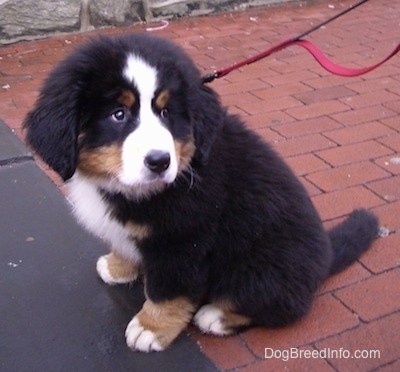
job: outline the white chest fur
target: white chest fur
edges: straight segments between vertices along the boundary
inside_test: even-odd
[[[69,197],[73,205],[73,212],[80,223],[92,233],[104,240],[110,245],[112,250],[129,260],[138,263],[141,261],[141,256],[132,238],[128,229],[111,216],[110,210],[107,205],[95,184],[77,172],[71,179],[68,184],[69,193]]]

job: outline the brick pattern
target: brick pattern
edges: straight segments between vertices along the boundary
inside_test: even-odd
[[[277,370],[369,370],[390,371],[399,370],[400,362],[400,281],[400,60],[398,55],[375,71],[361,77],[348,79],[331,75],[324,70],[301,48],[291,47],[251,66],[245,67],[211,84],[230,111],[239,115],[283,156],[307,188],[327,227],[333,226],[354,208],[363,207],[373,209],[390,233],[387,237],[378,239],[370,250],[346,271],[328,279],[321,288],[309,316],[292,326],[277,330],[256,328],[230,338],[215,338],[202,335],[192,327],[190,332],[200,348],[221,371],[235,370],[252,371]],[[158,34],[177,41],[194,59],[204,73],[252,55],[283,39],[301,32],[354,3],[350,0],[332,1],[333,8],[324,1],[311,2],[307,5],[295,3],[209,17],[176,20]],[[143,30],[145,25],[81,34],[71,34],[39,41],[16,44],[0,48],[0,117],[23,139],[21,124],[24,116],[34,103],[43,80],[58,61],[84,40],[102,33],[111,34]],[[392,0],[380,0],[366,4],[309,36],[333,61],[354,67],[367,66],[387,55],[399,40],[400,7]],[[326,355],[316,359],[301,358],[284,361],[280,358],[265,358],[265,348],[280,350],[294,348],[307,352],[326,350],[380,350],[380,358],[339,358]],[[56,184],[61,185],[60,180],[40,163]]]

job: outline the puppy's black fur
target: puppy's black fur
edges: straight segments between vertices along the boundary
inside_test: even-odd
[[[198,306],[203,303],[229,302],[236,313],[252,318],[252,323],[273,327],[286,325],[305,315],[310,307],[313,296],[321,282],[329,276],[345,268],[370,246],[377,233],[377,218],[366,210],[356,210],[343,222],[327,233],[324,229],[319,216],[304,188],[281,158],[259,136],[247,129],[237,117],[227,114],[213,91],[201,83],[200,73],[181,50],[165,40],[141,35],[131,35],[113,39],[101,38],[79,49],[52,72],[43,89],[36,107],[26,119],[27,140],[40,156],[66,180],[72,177],[77,167],[81,147],[100,147],[109,142],[120,142],[136,128],[132,125],[117,133],[100,129],[102,109],[112,104],[114,93],[128,85],[120,75],[127,53],[136,53],[155,67],[162,83],[172,92],[170,123],[166,126],[175,138],[185,138],[192,132],[196,151],[187,169],[161,191],[140,199],[131,198],[121,191],[98,188],[114,219],[124,226],[129,222],[151,226],[151,234],[136,243],[141,255],[147,295],[154,303],[183,296]],[[83,133],[86,141],[79,144],[78,136]]]

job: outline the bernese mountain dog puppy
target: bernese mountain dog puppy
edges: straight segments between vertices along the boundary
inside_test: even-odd
[[[100,37],[80,47],[56,67],[46,81],[36,104],[25,120],[27,142],[36,153],[67,182],[76,218],[91,232],[108,242],[112,252],[97,259],[97,273],[106,284],[129,283],[143,277],[146,299],[143,308],[128,324],[125,335],[129,348],[146,352],[164,350],[192,320],[203,332],[224,336],[254,325],[280,328],[306,315],[318,286],[323,280],[346,267],[371,245],[378,231],[378,218],[365,210],[357,210],[335,228],[326,233],[319,216],[303,186],[284,162],[260,137],[245,127],[240,119],[227,113],[213,90],[203,84],[199,70],[180,48],[166,40],[142,34],[131,34],[112,38]]]

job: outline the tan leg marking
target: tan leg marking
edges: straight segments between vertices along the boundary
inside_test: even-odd
[[[197,326],[205,333],[209,333],[221,336],[233,334],[238,328],[250,325],[252,322],[251,318],[236,313],[231,309],[233,308],[228,302],[216,302],[218,303],[203,305],[198,311],[194,317],[194,320]]]
[[[155,303],[150,300],[146,300],[140,312],[129,323],[125,333],[128,346],[132,349],[146,352],[163,350],[170,345],[173,340],[177,337],[190,321],[195,308],[193,304],[188,300],[184,298],[178,298],[173,300]]]
[[[116,284],[128,283],[134,281],[138,277],[140,269],[138,264],[136,264],[113,252],[110,253],[110,254],[102,256],[98,259],[97,264],[97,272],[104,282],[111,285]]]
[[[143,224],[143,225],[128,221],[125,226],[128,230],[131,237],[135,240],[140,241],[150,236],[151,232],[151,230],[150,226],[146,225]]]

